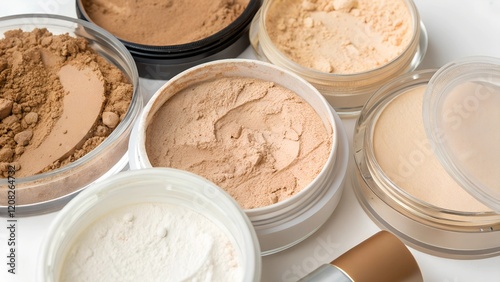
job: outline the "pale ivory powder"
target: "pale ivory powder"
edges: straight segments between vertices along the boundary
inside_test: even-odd
[[[388,104],[381,114],[376,123],[373,135],[374,152],[378,163],[384,172],[396,185],[416,198],[435,206],[451,210],[471,212],[491,211],[489,209],[470,195],[450,177],[434,154],[434,149],[427,137],[423,126],[422,109],[425,86],[418,86],[400,95]]]
[[[412,22],[410,12],[404,0],[277,0],[270,6],[266,20],[266,28],[272,43],[290,59],[305,67],[328,73],[347,74],[365,72],[385,65],[400,55],[409,46],[412,36]]]
[[[173,167],[194,172],[210,180],[228,192],[243,208],[248,209],[266,206],[288,198],[302,190],[319,174],[329,156],[332,144],[332,129],[327,127],[312,107],[295,93],[279,85],[270,82],[247,78],[231,77],[207,81],[191,86],[177,93],[158,110],[147,129],[146,148],[149,160],[153,166]]]
[[[168,204],[147,203],[134,205],[120,208],[102,217],[89,226],[75,241],[64,261],[60,281],[209,281],[242,281],[243,272],[239,256],[232,242],[223,231],[203,215],[180,206]]]

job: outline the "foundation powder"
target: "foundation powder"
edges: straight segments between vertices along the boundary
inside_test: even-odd
[[[332,128],[327,128],[319,116],[310,105],[292,91],[271,82],[239,77],[223,77],[190,86],[176,93],[163,104],[153,117],[147,128],[146,137],[146,150],[152,166],[174,167],[194,172],[210,180],[228,192],[245,210],[270,205],[286,199],[302,190],[319,174],[329,156],[332,144]]]
[[[8,166],[16,167],[16,177],[29,176],[61,167],[80,158],[98,146],[113,130],[124,116],[131,102],[133,87],[127,80],[120,70],[113,66],[91,49],[86,40],[65,35],[52,35],[47,29],[36,29],[30,32],[18,30],[7,31],[0,43],[0,169],[5,178],[8,173]]]
[[[211,281],[242,281],[242,268],[239,256],[232,240],[215,224],[203,215],[180,206],[167,204],[147,203],[120,208],[104,216],[93,223],[80,234],[64,260],[60,281]]]
[[[249,0],[185,0],[181,1],[167,0],[145,0],[141,1],[129,0],[82,0],[83,7],[92,21],[122,39],[131,42],[148,45],[175,45],[189,43],[205,38],[225,28],[240,16],[248,4]]]
[[[422,109],[425,86],[418,86],[400,95],[388,104],[377,120],[373,135],[374,152],[378,163],[386,175],[399,187],[414,197],[437,207],[451,210],[469,212],[478,212],[491,211],[489,209],[470,195],[452,179],[442,166],[434,153],[434,149],[426,135],[423,124]]]
[[[402,0],[276,0],[270,7],[266,19],[266,29],[273,44],[290,59],[305,67],[327,73],[348,74],[364,72],[384,66],[403,53],[408,47],[412,38],[412,28],[411,15],[406,3]]]

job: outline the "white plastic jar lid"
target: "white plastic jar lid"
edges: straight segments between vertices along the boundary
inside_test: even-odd
[[[489,57],[470,57],[449,63],[437,71],[431,79],[426,90],[423,105],[423,116],[425,129],[437,157],[450,176],[470,194],[495,211],[500,213],[500,59]]]

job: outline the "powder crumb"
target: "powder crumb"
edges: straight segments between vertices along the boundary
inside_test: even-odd
[[[317,0],[313,1],[291,0],[278,0],[271,3],[266,20],[266,28],[270,38],[276,47],[290,59],[305,67],[327,73],[348,74],[364,72],[381,67],[402,54],[409,45],[412,37],[412,25],[410,11],[403,0]]]
[[[90,19],[95,23],[122,39],[132,42],[150,45],[173,45],[189,43],[205,38],[225,28],[237,19],[247,7],[249,0],[213,0],[209,1],[189,0],[178,1],[148,0],[139,1],[131,0],[83,0],[82,4]]]
[[[70,114],[64,110],[65,97],[69,97],[68,89],[62,86],[60,77],[62,69],[72,65],[74,72],[89,74],[103,85],[103,97],[102,108],[98,113],[97,119],[85,140],[72,151],[68,151],[63,157],[37,170],[34,174],[48,171],[74,161],[88,153],[100,144],[105,139],[98,136],[108,136],[110,132],[101,129],[98,134],[95,129],[105,125],[101,116],[101,111],[113,111],[121,117],[127,112],[132,96],[133,86],[119,70],[95,52],[84,38],[68,36],[68,34],[54,35],[46,29],[35,29],[29,33],[21,30],[11,30],[6,32],[0,42],[0,162],[15,164],[19,171],[15,172],[17,177],[29,176],[22,169],[30,166],[39,159],[30,155],[43,145],[53,133],[54,127],[62,116]],[[61,129],[61,133],[70,134],[73,128]],[[3,170],[2,176],[7,178],[7,173]],[[62,146],[63,140],[57,142]],[[116,127],[116,118],[113,123]]]
[[[313,108],[299,96],[288,89],[271,82],[241,77],[231,77],[201,82],[179,91],[162,105],[147,128],[146,147],[149,160],[153,166],[178,168],[190,171],[209,179],[228,192],[245,209],[267,206],[289,198],[303,189],[316,177],[324,166],[330,152],[332,141],[331,128],[327,128]]]

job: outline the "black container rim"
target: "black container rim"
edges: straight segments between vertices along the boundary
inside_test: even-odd
[[[205,57],[207,53],[215,53],[219,50],[231,45],[238,38],[242,36],[260,7],[262,2],[259,0],[249,0],[248,5],[240,16],[230,24],[221,30],[203,39],[188,43],[175,45],[148,45],[127,41],[116,36],[127,48],[132,55],[143,58],[160,59],[179,59],[191,57],[199,55]],[[83,7],[82,0],[76,0],[76,11],[79,18],[95,24],[90,18]]]

